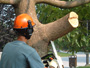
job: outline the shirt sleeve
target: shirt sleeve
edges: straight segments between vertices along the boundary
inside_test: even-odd
[[[30,68],[44,68],[44,66],[42,62],[40,57],[37,52],[34,52],[28,56],[28,62],[30,66]]]

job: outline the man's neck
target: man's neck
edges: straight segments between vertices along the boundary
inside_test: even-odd
[[[18,39],[16,40],[22,41],[26,43],[27,41],[27,39],[23,36],[18,36]]]

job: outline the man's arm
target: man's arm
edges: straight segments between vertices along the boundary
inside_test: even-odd
[[[28,56],[28,62],[31,68],[37,68],[35,67],[40,68],[44,68],[44,66],[42,62],[40,57],[36,51],[33,52],[33,53]]]

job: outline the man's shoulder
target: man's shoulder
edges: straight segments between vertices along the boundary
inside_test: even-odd
[[[18,42],[17,44],[16,42],[16,47],[18,44],[18,48],[19,48],[21,52],[24,52],[28,54],[28,53],[32,53],[36,51],[36,50],[27,44],[23,42]],[[14,41],[13,43],[15,43]]]
[[[28,52],[32,51],[31,52],[36,50],[24,42],[20,41],[12,41],[14,42],[10,42],[5,45],[7,47],[15,48],[16,49],[20,51],[25,51],[23,52],[27,51],[25,52],[30,51]]]

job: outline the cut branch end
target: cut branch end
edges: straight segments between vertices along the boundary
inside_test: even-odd
[[[79,23],[78,19],[78,15],[74,12],[70,12],[70,14],[68,20],[72,27],[74,28],[78,27]]]

